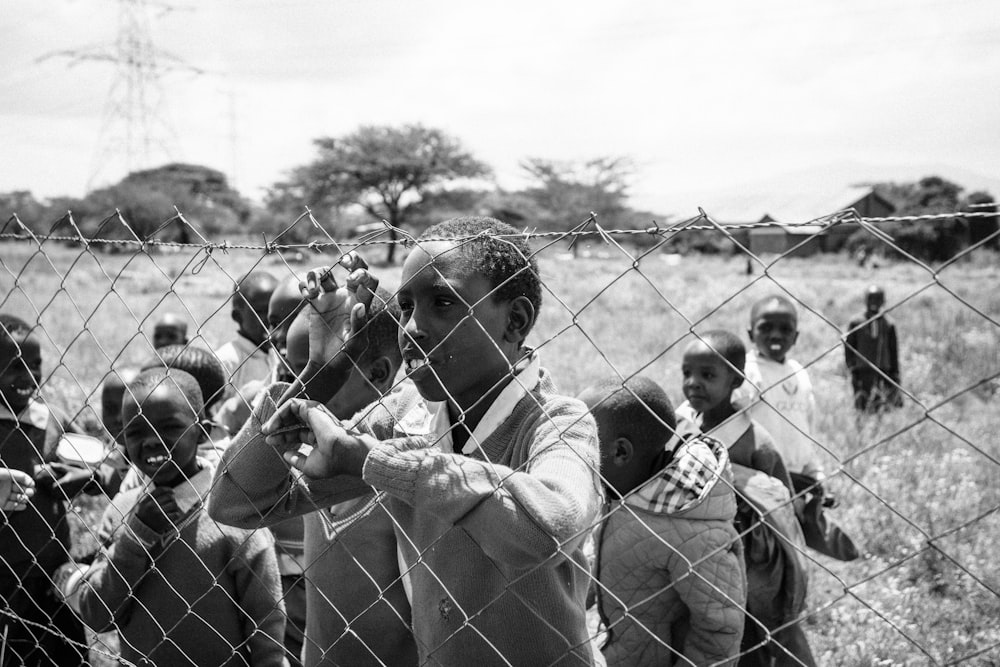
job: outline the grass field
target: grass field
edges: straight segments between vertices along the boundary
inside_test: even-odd
[[[573,395],[602,375],[642,373],[662,383],[674,401],[681,401],[679,359],[689,331],[726,328],[745,336],[749,304],[766,293],[784,291],[800,304],[800,338],[791,355],[809,368],[819,406],[818,439],[845,463],[829,484],[842,501],[832,516],[864,546],[865,559],[844,564],[816,555],[812,564],[807,629],[817,657],[823,665],[889,665],[940,663],[1000,664],[1000,510],[1000,411],[996,410],[1000,351],[1000,265],[995,254],[975,256],[935,274],[911,263],[892,263],[866,270],[833,256],[782,260],[766,271],[746,275],[746,259],[654,254],[637,263],[608,247],[609,257],[569,259],[552,251],[541,256],[546,300],[533,339],[562,391]],[[96,421],[100,383],[111,367],[134,365],[151,352],[147,337],[158,314],[169,310],[188,316],[196,343],[215,348],[234,334],[228,299],[235,277],[257,264],[281,275],[334,259],[319,257],[305,265],[288,266],[279,256],[253,252],[96,255],[49,243],[42,250],[22,243],[0,243],[0,310],[41,322],[46,396],[87,422]],[[899,329],[903,385],[908,397],[903,408],[881,418],[855,418],[840,340],[841,328],[860,309],[864,288],[874,281],[886,289],[890,314]],[[89,533],[99,506],[82,502],[77,548],[81,553],[95,546]],[[385,286],[397,285],[398,268],[380,271]]]

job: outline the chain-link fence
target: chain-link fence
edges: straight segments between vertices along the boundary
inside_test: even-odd
[[[0,664],[172,664],[367,664],[591,664],[716,664],[740,655],[740,664],[998,664],[1000,655],[1000,585],[995,556],[1000,534],[1000,413],[995,409],[1000,341],[996,231],[934,266],[920,260],[885,232],[890,221],[932,224],[955,215],[871,219],[843,210],[802,225],[725,225],[704,213],[673,225],[637,230],[604,230],[593,217],[569,232],[527,232],[488,243],[475,227],[435,230],[418,240],[396,229],[409,256],[403,266],[379,266],[389,234],[339,241],[308,213],[291,224],[311,227],[319,241],[304,245],[210,241],[179,213],[160,228],[184,227],[192,244],[138,237],[118,214],[91,240],[75,234],[71,216],[45,236],[9,219],[0,235],[0,428],[0,500],[4,500],[0,577],[5,602]],[[366,258],[382,292],[357,272],[347,293],[319,274],[312,306],[301,307],[297,284],[322,265],[341,288],[348,282],[351,250]],[[326,403],[348,432],[321,418],[307,437],[288,406],[297,389]],[[849,232],[865,241],[857,254],[823,252]],[[696,235],[719,253],[673,252]],[[323,459],[316,451],[368,452],[362,461]],[[353,320],[344,307],[372,299]],[[273,384],[308,376],[305,386]]]

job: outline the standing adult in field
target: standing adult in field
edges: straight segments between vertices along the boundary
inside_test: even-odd
[[[896,328],[881,311],[885,303],[885,294],[881,287],[873,285],[868,288],[865,295],[866,310],[864,314],[851,320],[845,342],[846,364],[850,372],[855,406],[858,411],[874,413],[903,405],[899,391],[900,374]]]

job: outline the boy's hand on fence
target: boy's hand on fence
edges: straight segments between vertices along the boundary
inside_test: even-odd
[[[301,399],[292,399],[283,405],[262,428],[267,443],[284,452],[283,456],[290,465],[313,479],[321,479],[343,474],[361,476],[365,458],[369,450],[368,444],[361,438],[347,431],[336,417],[322,403]],[[300,444],[313,446],[308,454],[301,454],[298,450]]]
[[[163,534],[173,529],[174,525],[179,521],[183,514],[176,501],[173,489],[168,487],[155,487],[140,499],[135,514],[139,520],[157,534]]]
[[[35,483],[32,477],[21,470],[5,468],[0,468],[0,508],[4,512],[24,511],[35,492]]]
[[[306,279],[300,286],[304,297],[308,300],[311,307],[309,322],[309,364],[319,368],[325,366],[343,351],[352,361],[359,359],[367,344],[365,337],[358,335],[367,322],[369,309],[379,281],[368,272],[368,265],[359,254],[352,252],[343,256],[339,262],[349,273],[345,286],[338,285],[329,267],[319,267],[308,272]]]
[[[88,468],[56,462],[51,462],[40,467],[36,477],[39,486],[57,494],[72,498],[82,491],[94,478],[93,471]]]

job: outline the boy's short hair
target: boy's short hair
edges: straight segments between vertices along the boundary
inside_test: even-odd
[[[210,409],[222,398],[227,382],[227,374],[220,361],[211,351],[190,345],[169,345],[162,348],[141,367],[141,371],[164,368],[180,370],[192,376],[198,382],[205,408]]]
[[[33,328],[24,320],[16,316],[4,313],[0,313],[0,342],[17,342],[17,340],[22,340],[32,334]]]
[[[533,306],[536,320],[542,303],[542,289],[537,262],[524,235],[508,224],[494,218],[482,216],[466,216],[453,218],[429,227],[417,240],[442,239],[466,239],[459,245],[459,252],[470,268],[484,275],[495,289],[494,297],[507,302],[519,296],[526,296]]]
[[[737,335],[725,330],[712,330],[698,335],[700,339],[728,362],[742,374],[745,369],[747,348]]]
[[[402,358],[398,340],[398,336],[401,318],[401,311],[396,298],[382,287],[376,289],[375,297],[371,302],[369,322],[367,326],[368,346],[361,358],[367,363],[381,356],[388,357],[395,371],[402,364]]]
[[[203,412],[205,405],[202,392],[197,380],[188,372],[175,368],[156,367],[143,370],[127,387],[133,397],[143,391],[148,392],[162,385],[172,386],[180,390],[195,414],[199,415]]]
[[[668,396],[659,384],[645,376],[634,376],[623,384],[620,378],[613,376],[600,381],[594,388],[600,394],[605,395],[597,407],[613,420],[611,425],[616,436],[627,436],[635,445],[648,448],[648,452],[658,452],[660,448],[672,438],[676,430],[676,417]]]
[[[759,316],[760,312],[765,308],[775,305],[788,311],[797,318],[797,309],[791,300],[782,294],[773,294],[762,298],[755,302],[751,308],[750,315],[750,325],[753,326]]]

